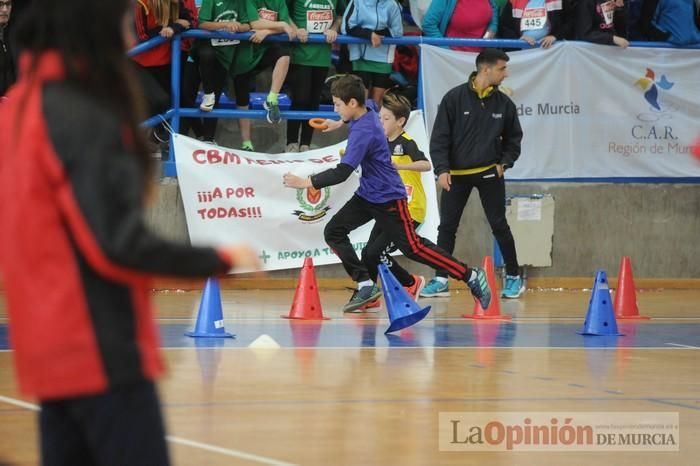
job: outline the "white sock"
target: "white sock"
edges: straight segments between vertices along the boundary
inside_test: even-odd
[[[370,280],[364,280],[366,281],[359,282],[357,288],[358,290],[366,286],[372,286],[374,283]]]
[[[446,277],[435,276],[435,280],[438,282],[443,285],[447,284],[448,280]]]
[[[475,271],[474,272],[474,268],[473,270],[472,268],[470,276],[468,280],[471,280],[476,279],[477,275]]]

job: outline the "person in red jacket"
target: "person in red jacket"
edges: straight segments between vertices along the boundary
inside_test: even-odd
[[[149,292],[153,275],[196,277],[227,273],[233,266],[256,267],[256,254],[244,245],[217,249],[187,246],[164,241],[146,228],[143,214],[153,169],[143,136],[139,130],[143,104],[135,91],[133,70],[126,56],[126,35],[130,33],[130,0],[56,2],[52,0],[33,0],[29,14],[33,19],[18,30],[18,44],[23,48],[19,78],[0,114],[0,272],[4,282],[14,363],[19,387],[23,394],[40,400],[39,421],[43,465],[169,465],[160,408],[154,381],[164,370]]]
[[[134,22],[139,43],[157,36],[170,38],[176,33],[182,32],[190,27],[192,23],[191,10],[184,5],[183,0],[137,0],[134,4]],[[134,61],[147,70],[156,80],[164,91],[169,95],[171,87],[170,79],[171,69],[171,42],[167,41],[134,57]]]

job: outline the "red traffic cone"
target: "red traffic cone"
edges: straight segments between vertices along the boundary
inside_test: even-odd
[[[618,278],[618,285],[615,292],[614,307],[616,319],[645,319],[650,319],[649,316],[640,316],[636,298],[636,291],[633,277],[630,257],[624,256],[621,260]]]
[[[312,259],[308,256],[304,261],[296,289],[289,315],[280,317],[292,319],[313,320],[330,320],[323,315]]]
[[[474,305],[473,314],[463,314],[462,318],[479,319],[500,319],[507,320],[511,319],[511,316],[501,314],[500,309],[500,300],[499,293],[496,286],[493,258],[490,256],[485,256],[482,265],[486,273],[488,283],[492,293],[490,305],[485,311],[482,307],[477,299]]]

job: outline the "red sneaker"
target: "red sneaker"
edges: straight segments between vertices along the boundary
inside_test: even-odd
[[[414,285],[407,287],[403,287],[412,297],[416,302],[421,294],[420,293],[424,287],[426,283],[425,278],[422,276],[416,275],[412,275],[414,279]]]

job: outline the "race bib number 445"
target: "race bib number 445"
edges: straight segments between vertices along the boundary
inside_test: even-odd
[[[332,10],[315,10],[311,11],[307,11],[306,15],[307,23],[307,31],[314,33],[321,33],[325,31],[331,27],[333,21],[333,17]]]
[[[544,28],[547,22],[547,12],[545,8],[527,8],[523,13],[521,21],[521,31],[532,30],[538,30]]]

